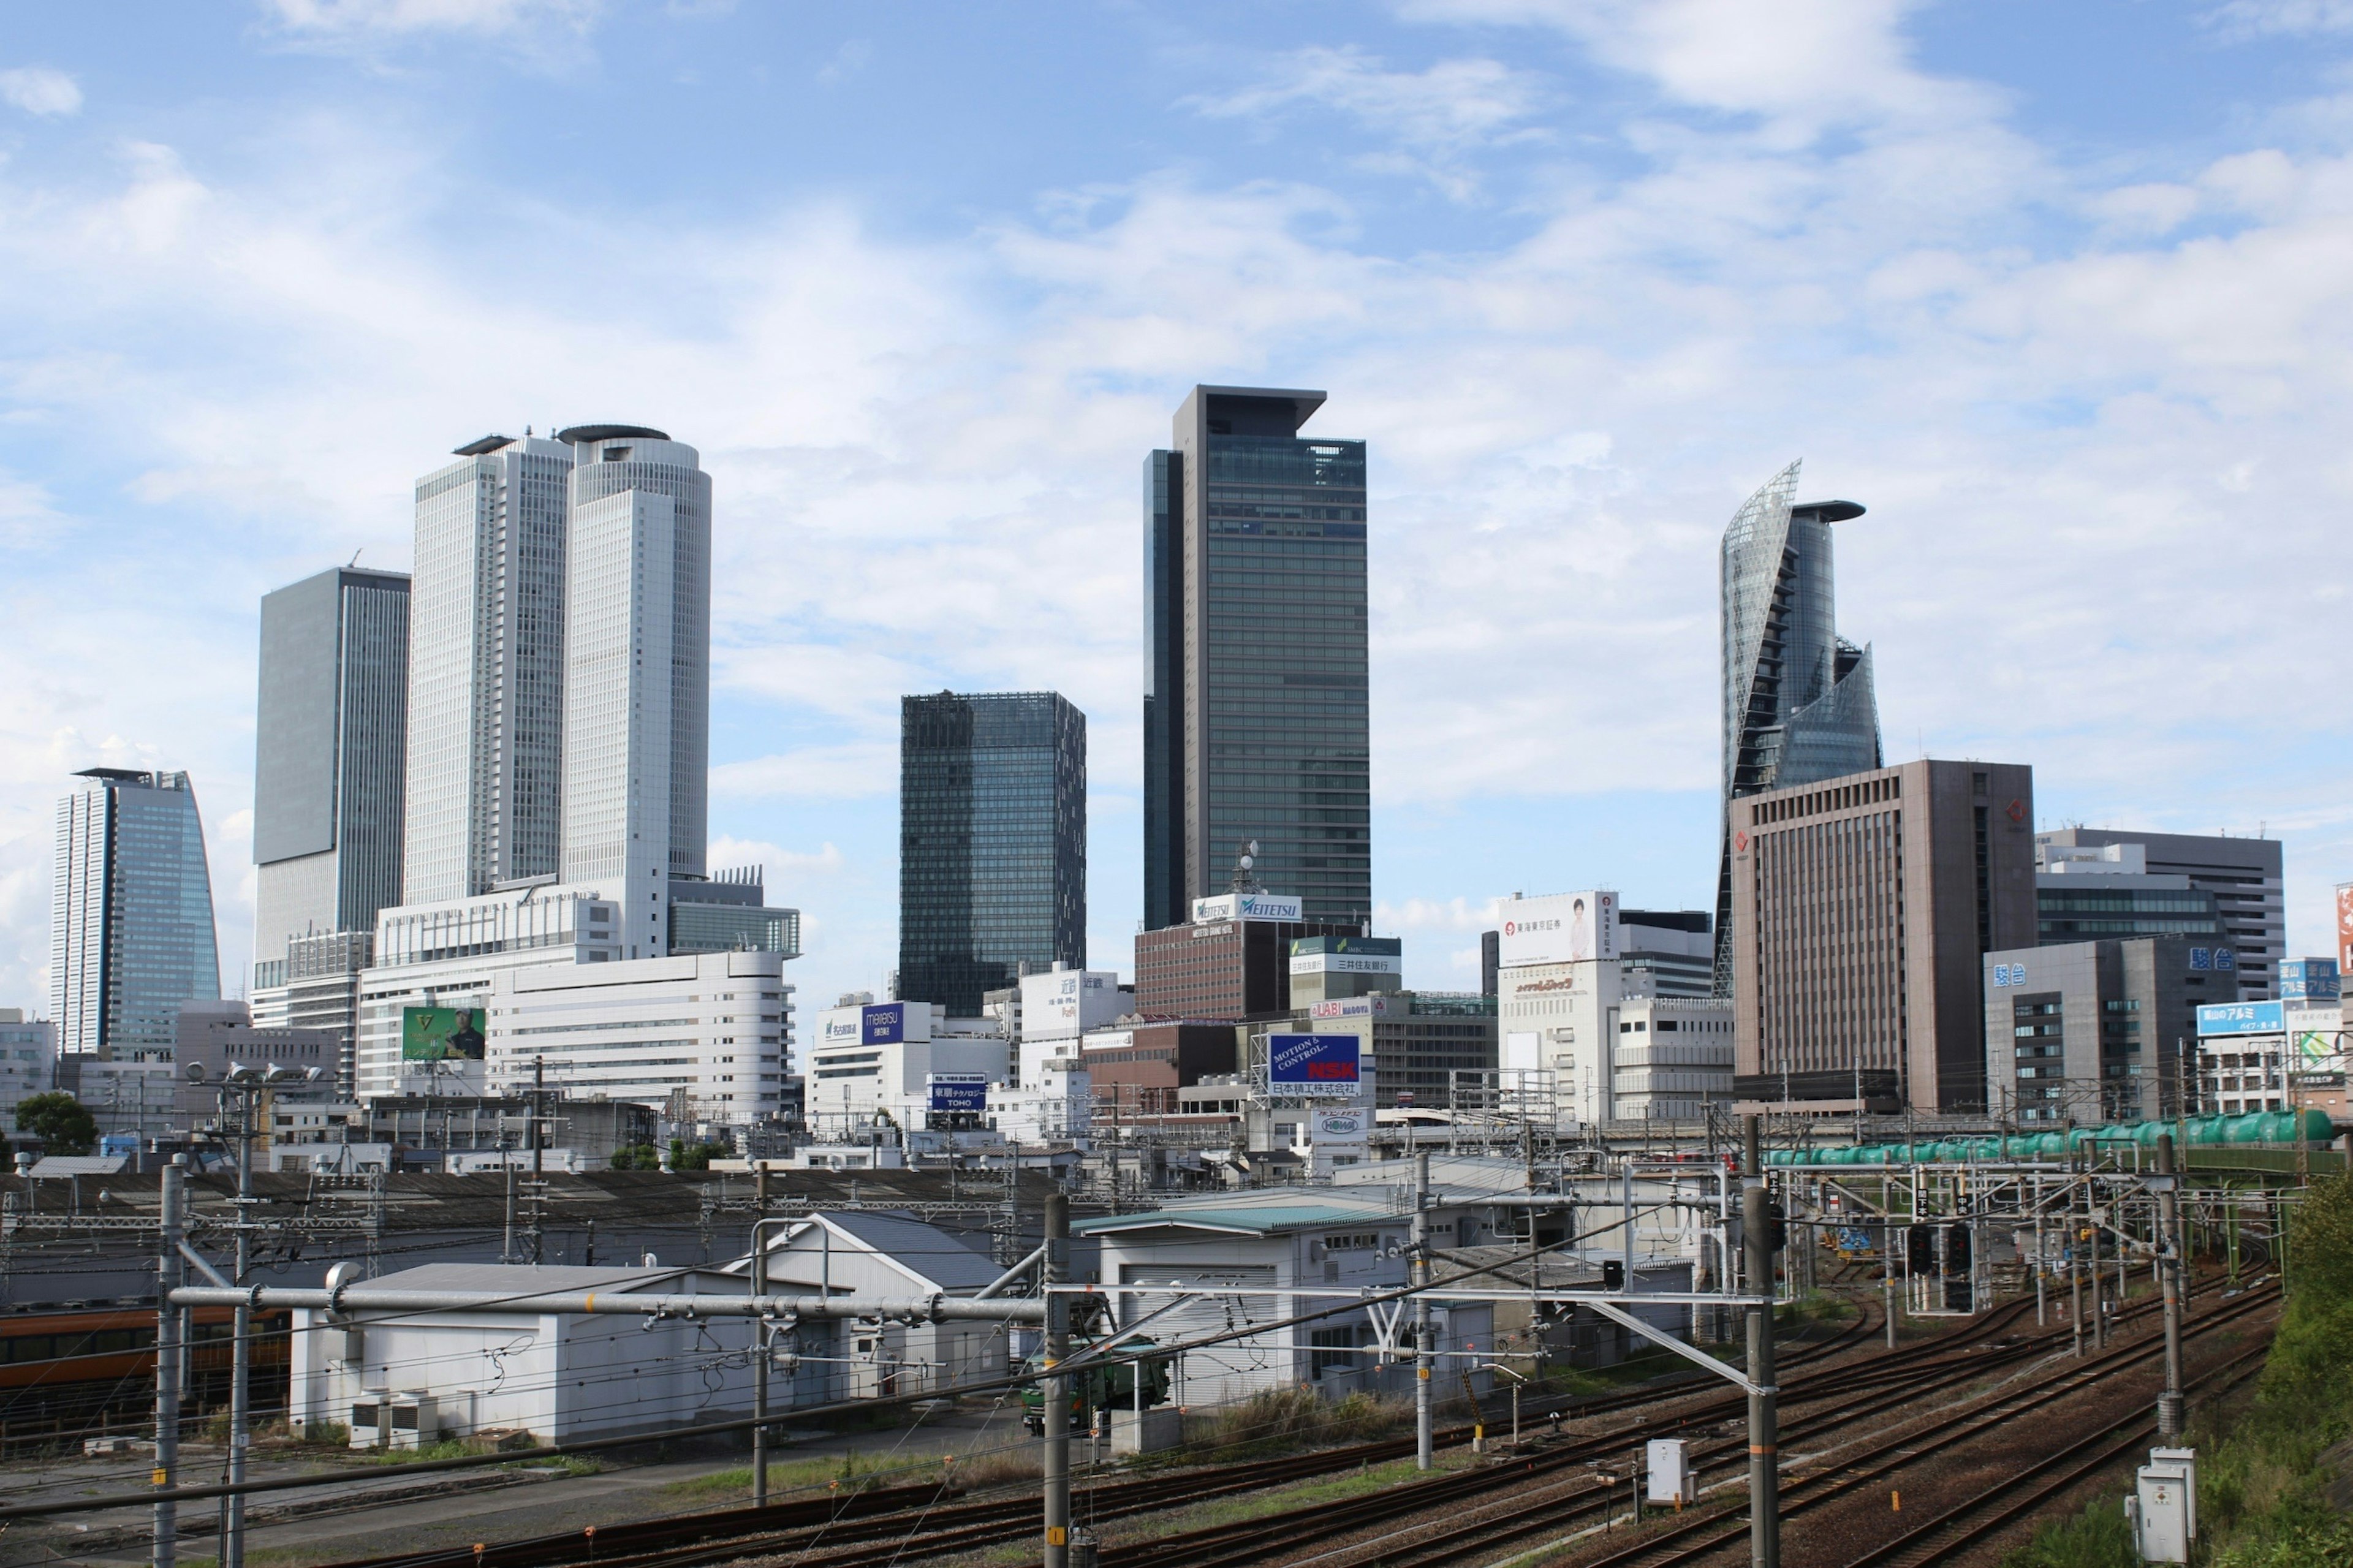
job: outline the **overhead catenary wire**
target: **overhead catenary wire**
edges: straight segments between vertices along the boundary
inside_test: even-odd
[[[1465,1279],[1496,1273],[1535,1257],[1574,1247],[1577,1238],[1566,1238],[1503,1261],[1470,1269],[1441,1285],[1408,1286],[1355,1298],[1264,1323],[1131,1352],[1108,1353],[1093,1360],[1098,1366],[1143,1363],[1409,1298],[1424,1289],[1441,1295]],[[618,1436],[581,1439],[491,1455],[470,1455],[381,1467],[375,1476],[434,1473],[602,1451],[665,1440],[749,1430],[763,1422],[750,1417]],[[798,1407],[789,1413],[796,1418],[886,1409],[943,1397],[1021,1387],[1037,1381],[1035,1373],[1018,1373],[949,1385],[943,1388]],[[185,1501],[231,1495],[225,1486],[169,1489],[41,1503],[0,1505],[0,1521],[92,1511],[150,1502],[165,1494]],[[332,1483],[347,1478],[331,1475],[280,1478],[242,1483],[242,1494],[296,1489]],[[545,1291],[523,1291],[491,1300],[511,1304],[545,1299]],[[441,1309],[421,1308],[400,1315],[416,1316]]]

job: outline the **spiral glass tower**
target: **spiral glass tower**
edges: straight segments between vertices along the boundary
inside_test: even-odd
[[[1864,515],[1861,504],[1841,500],[1794,503],[1801,463],[1794,461],[1746,500],[1725,532],[1721,551],[1723,824],[1716,917],[1715,989],[1720,995],[1732,993],[1731,851],[1730,802],[1742,796],[1880,768],[1883,759],[1869,649],[1835,635],[1831,524]]]

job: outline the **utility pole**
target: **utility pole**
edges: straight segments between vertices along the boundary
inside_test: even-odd
[[[2093,1178],[2086,1176],[2086,1229],[2088,1236],[2088,1272],[2091,1288],[2091,1307],[2094,1350],[2105,1351],[2106,1343],[2106,1330],[2103,1304],[2103,1287],[2100,1273],[2100,1227],[2095,1206],[2093,1201]]]
[[[1748,1399],[1752,1568],[1779,1568],[1777,1396],[1771,1299],[1774,1289],[1770,1203],[1763,1172],[1759,1118],[1746,1117],[1746,1173],[1743,1194],[1744,1243],[1749,1294],[1765,1298],[1765,1304],[1748,1308],[1747,1373],[1754,1389]]]
[[[175,1155],[161,1174],[159,1256],[155,1382],[155,1460],[151,1481],[166,1491],[177,1485],[177,1444],[180,1422],[179,1391],[181,1357],[180,1310],[173,1305],[170,1294],[183,1283],[183,1266],[179,1250],[183,1233],[185,1155]],[[153,1568],[175,1568],[177,1514],[175,1500],[162,1497],[153,1505]]]
[[[543,1222],[544,1205],[543,1117],[544,1113],[544,1056],[535,1056],[531,1121],[529,1131],[532,1157],[532,1177],[531,1260],[535,1267],[543,1263]]]
[[[227,1476],[230,1486],[241,1488],[246,1479],[249,1440],[252,1310],[248,1300],[233,1309],[233,1331],[231,1412]],[[236,1086],[240,1107],[237,1172],[238,1186],[233,1281],[241,1288],[247,1284],[250,1264],[250,1212],[253,1205],[251,1160],[255,1131],[254,1122],[261,1088],[257,1081]],[[219,1562],[222,1568],[244,1568],[246,1500],[241,1489],[227,1496]]]
[[[1416,1384],[1415,1390],[1417,1468],[1425,1472],[1434,1468],[1433,1448],[1430,1335],[1429,1310],[1428,1214],[1430,1204],[1430,1156],[1425,1152],[1415,1154],[1415,1206],[1411,1223],[1411,1258],[1409,1270],[1413,1291]]]
[[[754,1378],[753,1479],[753,1504],[757,1509],[767,1505],[769,1436],[765,1423],[769,1413],[770,1342],[768,1321],[764,1313],[753,1319]],[[752,1292],[755,1298],[767,1295],[766,1232],[769,1174],[765,1163],[754,1158],[755,1221],[752,1228],[753,1245],[749,1273]]]
[[[1069,1297],[1053,1289],[1067,1281],[1069,1259],[1069,1202],[1067,1194],[1058,1191],[1047,1196],[1045,1214],[1046,1255],[1041,1270],[1047,1289],[1046,1319],[1041,1363],[1041,1413],[1043,1416],[1044,1568],[1069,1568],[1071,1521],[1070,1443],[1071,1379],[1058,1369],[1070,1354]]]
[[[2164,1359],[2166,1387],[2158,1401],[2158,1420],[2160,1437],[2171,1441],[2182,1434],[2184,1411],[2181,1306],[2183,1258],[2179,1239],[2179,1203],[2176,1189],[2176,1152],[2172,1136],[2167,1132],[2158,1138],[2158,1165],[2159,1177],[2158,1255],[2161,1281],[2165,1343]]]

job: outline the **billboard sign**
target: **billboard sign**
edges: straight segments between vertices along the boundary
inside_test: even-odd
[[[1361,1089],[1360,1061],[1363,1046],[1362,1037],[1353,1034],[1300,1034],[1280,1033],[1268,1036],[1269,1091],[1277,1095],[1352,1098]]]
[[[482,1061],[485,1056],[485,1043],[480,1026],[481,1014],[479,1009],[408,1006],[403,1008],[401,1060],[410,1063],[456,1060]]]
[[[1366,1142],[1374,1118],[1371,1110],[1356,1109],[1337,1110],[1316,1109],[1311,1112],[1309,1124],[1311,1142],[1319,1145],[1360,1145]]]
[[[869,1045],[900,1043],[905,1039],[905,1005],[902,1001],[884,1004],[868,1005],[860,1009],[860,1043]]]
[[[1261,893],[1232,893],[1196,899],[1193,902],[1192,922],[1198,924],[1227,921],[1302,921],[1303,918],[1303,900]]]
[[[2342,993],[2341,975],[2337,961],[2322,958],[2284,960],[2280,966],[2280,994],[2283,1001],[2315,1003],[2340,1001]]]
[[[927,1079],[929,1109],[934,1113],[981,1113],[986,1111],[988,1080],[985,1074],[929,1074]]]
[[[2200,1037],[2284,1033],[2286,1026],[2283,1002],[2271,1000],[2200,1005],[2198,1009],[2198,1030]]]
[[[1312,1004],[1309,1011],[1311,1018],[1318,1022],[1335,1019],[1387,1016],[1388,1004],[1385,997],[1366,996],[1327,1000]]]
[[[1503,901],[1499,906],[1500,922],[1498,962],[1502,968],[1618,958],[1617,894],[1610,891],[1588,891]]]
[[[1402,963],[1401,955],[1391,953],[1360,953],[1342,952],[1323,952],[1294,955],[1289,960],[1289,972],[1293,975],[1324,973],[1356,973],[1395,975],[1401,974]]]
[[[2353,883],[2340,884],[2336,889],[2337,904],[2337,923],[2339,974],[2353,973]]]

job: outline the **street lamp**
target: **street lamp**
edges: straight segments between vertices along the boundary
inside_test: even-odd
[[[1500,1373],[1513,1379],[1511,1390],[1512,1399],[1512,1447],[1515,1452],[1520,1445],[1521,1396],[1523,1388],[1530,1382],[1528,1375],[1502,1363],[1487,1362],[1473,1367],[1472,1371],[1488,1371]]]

